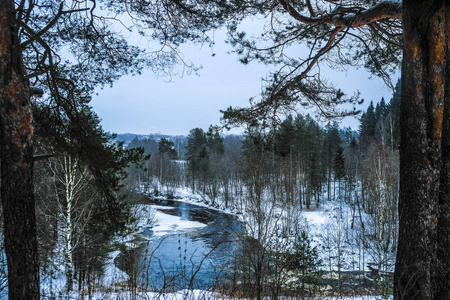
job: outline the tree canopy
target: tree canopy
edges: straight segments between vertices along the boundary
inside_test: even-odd
[[[382,78],[389,87],[393,88],[390,76],[399,70],[401,62],[402,43],[401,12],[402,3],[398,1],[342,1],[338,4],[334,1],[303,1],[291,2],[282,0],[271,3],[260,1],[250,1],[243,14],[263,17],[266,22],[260,35],[249,35],[240,28],[237,21],[232,21],[229,27],[231,44],[235,46],[235,50],[243,63],[257,61],[276,66],[276,70],[265,79],[265,88],[260,99],[252,99],[250,108],[230,108],[224,111],[224,119],[231,125],[241,124],[255,118],[276,119],[280,113],[304,107],[314,107],[322,114],[329,117],[341,117],[359,112],[355,106],[351,109],[343,109],[340,104],[348,103],[355,104],[359,103],[359,98],[357,93],[349,97],[327,80],[319,71],[324,67],[342,71],[349,67],[363,67],[373,74]]]
[[[0,3],[0,121],[1,197],[5,219],[5,249],[8,262],[9,291],[10,299],[39,299],[39,272],[36,236],[35,203],[33,191],[33,172],[35,133],[44,141],[53,143],[58,151],[66,152],[88,165],[105,193],[111,194],[109,187],[117,184],[117,172],[123,162],[112,154],[123,149],[109,144],[107,136],[98,126],[98,119],[92,111],[89,102],[95,88],[110,84],[124,74],[139,74],[143,68],[149,68],[158,73],[170,73],[174,63],[181,63],[193,70],[193,65],[182,59],[177,49],[180,44],[188,40],[204,43],[211,43],[206,31],[219,27],[229,6],[221,1],[202,1],[190,4],[179,1],[109,1],[97,0],[67,1],[45,0],[7,0]],[[131,31],[149,38],[150,49],[143,49],[129,43],[125,36]],[[45,152],[40,158],[50,155]]]
[[[254,60],[278,67],[267,79],[261,97],[252,100],[249,108],[228,109],[223,113],[228,125],[261,122],[279,122],[279,114],[304,106],[317,108],[325,116],[341,116],[355,113],[358,109],[342,110],[338,104],[358,102],[358,94],[348,97],[320,75],[320,68],[324,66],[341,70],[349,66],[364,67],[393,87],[388,76],[402,67],[401,136],[400,237],[395,282],[395,299],[444,299],[449,297],[450,261],[448,255],[450,247],[449,185],[450,171],[450,112],[448,103],[450,39],[450,6],[443,0],[420,1],[416,0],[395,1],[381,0],[336,1],[332,0],[278,1],[270,2],[259,0],[210,1],[206,0],[191,1],[175,0],[149,1],[85,0],[75,1],[37,0],[7,0],[0,3],[0,123],[1,195],[5,219],[5,246],[8,262],[10,299],[38,299],[39,290],[33,192],[33,117],[37,129],[43,120],[50,120],[50,129],[60,137],[60,147],[82,151],[77,145],[83,141],[87,104],[95,87],[109,84],[125,73],[139,74],[145,66],[159,72],[169,72],[171,64],[179,61],[190,67],[179,55],[177,48],[183,42],[213,43],[207,32],[226,24],[230,34],[230,41],[243,64]],[[147,51],[129,44],[121,32],[130,29],[150,38],[151,49]],[[264,19],[266,23],[258,35],[248,36],[239,23],[252,17]],[[72,137],[64,133],[75,127]]]

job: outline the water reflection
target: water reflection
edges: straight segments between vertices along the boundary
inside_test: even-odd
[[[171,233],[161,236],[154,236],[152,228],[144,228],[142,235],[146,241],[136,248],[123,253],[116,258],[115,262],[118,267],[127,273],[137,286],[152,290],[171,290],[175,291],[187,288],[202,289],[210,289],[219,286],[229,273],[228,269],[231,265],[233,252],[237,249],[237,234],[243,231],[243,226],[234,216],[215,210],[192,204],[169,200],[149,200],[149,204],[154,205],[162,213],[173,216],[177,216],[184,220],[201,222],[207,226],[181,233]]]

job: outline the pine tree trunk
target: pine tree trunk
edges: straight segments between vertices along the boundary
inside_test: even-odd
[[[402,76],[401,131],[399,221],[399,240],[394,281],[394,299],[436,299],[434,282],[436,278],[438,208],[441,159],[441,137],[443,128],[445,47],[444,22],[445,18],[444,9],[445,1],[427,1],[412,0],[403,2],[403,26],[404,42]]]
[[[33,133],[29,83],[25,78],[25,71],[23,65],[14,13],[14,2],[10,0],[0,1],[0,142],[1,182],[0,195],[3,207],[4,221],[4,239],[8,268],[8,281],[9,299],[39,299],[39,272],[36,235],[35,204],[32,179],[33,161],[32,137]]]
[[[442,140],[442,163],[440,187],[439,202],[438,231],[437,266],[436,295],[436,299],[450,299],[450,80],[446,80],[445,85],[445,95],[444,118]],[[445,10],[445,27],[446,49],[445,57],[450,59],[450,5],[446,5]],[[445,79],[450,78],[450,63],[447,61],[445,72]]]

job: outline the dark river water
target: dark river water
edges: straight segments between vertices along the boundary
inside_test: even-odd
[[[183,231],[168,232],[168,234],[155,236],[151,227],[144,228],[140,246],[135,249],[129,250],[120,254],[115,261],[116,266],[127,273],[136,285],[151,290],[179,290],[187,288],[196,289],[209,289],[220,286],[226,281],[234,266],[233,253],[238,247],[238,234],[243,232],[243,226],[234,216],[193,204],[170,200],[160,200],[148,199],[148,204],[153,205],[162,213],[177,216],[183,220],[200,222],[207,225],[201,228],[190,229]]]

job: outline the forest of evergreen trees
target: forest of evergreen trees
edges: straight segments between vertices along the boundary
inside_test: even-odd
[[[399,188],[399,119],[400,81],[388,103],[383,98],[375,105],[371,101],[366,111],[362,113],[358,132],[348,128],[340,128],[337,122],[329,122],[323,127],[309,115],[289,115],[275,128],[267,128],[253,124],[248,126],[243,136],[221,135],[217,127],[211,126],[207,131],[197,128],[191,130],[185,141],[185,161],[175,161],[176,157],[167,153],[168,149],[175,153],[174,143],[163,138],[158,142],[152,139],[134,140],[127,147],[143,146],[151,156],[143,168],[131,168],[129,181],[134,188],[158,195],[164,185],[170,198],[176,187],[185,186],[208,197],[211,206],[231,208],[237,211],[249,210],[250,235],[268,251],[275,246],[269,242],[280,233],[273,229],[263,233],[273,215],[274,208],[281,208],[298,217],[302,210],[314,210],[319,208],[323,202],[331,201],[351,208],[351,220],[340,220],[343,230],[342,241],[329,245],[330,251],[340,251],[340,243],[345,241],[370,251],[373,263],[368,268],[378,274],[377,286],[392,289],[392,273],[398,238],[398,217],[397,208]],[[329,261],[336,260],[339,267],[342,253],[332,254]],[[358,270],[368,270],[364,263],[359,263]],[[263,281],[263,277],[252,274],[256,281]],[[290,234],[301,236],[294,229]],[[249,286],[260,286],[253,282]]]
[[[275,128],[268,129],[255,126],[248,126],[243,136],[221,135],[216,127],[210,127],[207,132],[199,128],[192,129],[186,139],[182,141],[178,136],[176,143],[171,142],[172,151],[177,152],[179,156],[187,161],[187,172],[184,179],[187,186],[200,190],[214,200],[220,193],[227,201],[243,191],[240,184],[244,183],[250,193],[262,192],[267,186],[285,202],[310,210],[311,205],[318,206],[324,197],[329,200],[341,197],[349,199],[359,183],[362,188],[361,205],[369,211],[373,211],[374,202],[365,200],[375,197],[382,187],[391,187],[394,198],[398,189],[398,167],[400,83],[397,83],[395,94],[387,104],[383,98],[374,106],[372,101],[361,117],[358,131],[354,131],[350,128],[340,128],[337,122],[330,122],[322,127],[309,115],[290,115]],[[173,159],[164,156],[165,150],[161,149],[161,141],[166,142],[166,138],[161,139],[159,143],[154,139],[139,139],[135,138],[128,144],[128,148],[143,147],[147,153],[152,155],[145,168],[133,174],[139,173],[139,180],[147,181],[155,175],[167,184],[171,183]],[[257,187],[251,182],[253,176],[263,176],[256,181],[265,187]],[[175,176],[175,184],[180,184],[180,176]],[[376,186],[384,179],[384,186]]]
[[[450,22],[448,1],[353,1],[315,0],[300,1],[223,0],[171,1],[22,0],[0,2],[0,165],[3,248],[8,267],[8,291],[10,299],[41,299],[41,281],[52,280],[52,276],[41,275],[42,247],[48,247],[47,256],[53,253],[64,254],[64,272],[78,276],[80,285],[92,286],[93,272],[80,270],[92,268],[92,263],[84,264],[86,254],[76,254],[77,245],[89,242],[98,228],[93,219],[101,220],[110,233],[123,231],[128,216],[121,190],[136,187],[154,193],[163,191],[161,183],[173,189],[180,184],[210,197],[214,205],[220,205],[225,197],[227,207],[250,208],[248,224],[255,224],[253,238],[262,243],[265,216],[273,210],[306,211],[334,200],[353,209],[353,218],[359,216],[362,230],[360,240],[363,247],[373,249],[368,243],[377,243],[378,261],[387,253],[396,252],[393,299],[450,299],[450,127],[449,92]],[[214,47],[219,30],[227,31],[226,42],[242,64],[260,62],[266,66],[261,92],[247,107],[229,107],[224,113],[225,127],[247,123],[241,147],[230,147],[214,128],[205,132],[194,128],[185,147],[187,152],[178,156],[187,158],[187,163],[174,162],[176,142],[169,140],[160,145],[154,155],[133,171],[127,182],[122,176],[129,164],[143,158],[141,150],[123,149],[103,133],[89,103],[98,89],[111,85],[124,75],[140,75],[146,70],[169,77],[199,70],[182,52],[184,44]],[[359,100],[358,93],[347,97],[328,77],[328,71],[335,71],[337,76],[354,68],[362,68],[394,90],[392,79],[401,74],[402,86],[400,127],[397,100],[370,106],[364,114],[358,135],[342,133],[335,124],[322,125],[303,115],[294,115],[278,123],[290,111],[303,107],[315,109],[326,117],[341,117],[355,114]],[[43,241],[42,235],[53,236],[66,241],[65,250],[55,249],[55,243]],[[256,290],[260,299],[262,277],[257,273]],[[81,190],[83,202],[74,191],[86,184]],[[371,221],[362,222],[362,215],[369,216]],[[258,258],[257,271],[264,266]],[[196,149],[187,147],[190,140]],[[398,199],[398,216],[394,213]]]
[[[234,280],[241,283],[236,289],[251,297],[276,296],[286,290],[279,289],[281,282],[286,279],[280,270],[290,269],[301,270],[303,263],[311,266],[302,270],[305,282],[314,281],[319,269],[328,269],[327,265],[336,264],[341,280],[341,243],[351,243],[371,254],[374,264],[369,267],[360,262],[355,270],[377,271],[376,286],[378,292],[390,292],[392,287],[391,274],[398,242],[399,144],[400,127],[399,122],[400,82],[388,103],[383,98],[375,105],[371,102],[366,111],[362,113],[358,130],[340,128],[338,122],[330,122],[322,126],[310,115],[289,115],[273,129],[253,124],[247,126],[243,135],[222,135],[218,127],[211,126],[208,130],[193,128],[187,137],[151,136],[141,139],[130,137],[126,147],[121,143],[104,143],[112,139],[98,128],[98,119],[92,118],[92,144],[86,154],[103,165],[98,169],[90,167],[68,152],[61,151],[56,143],[40,143],[38,150],[43,153],[59,152],[36,162],[35,187],[37,207],[38,236],[42,282],[51,290],[62,269],[67,280],[67,290],[91,290],[104,273],[104,265],[110,252],[119,249],[116,237],[130,232],[127,226],[133,220],[129,210],[135,202],[136,191],[172,197],[176,188],[185,187],[206,196],[211,206],[244,211],[247,217],[249,244],[245,251],[236,257],[241,268]],[[301,211],[319,209],[323,203],[331,201],[350,208],[352,220],[338,220],[343,232],[338,241],[330,239],[328,244],[329,262],[319,261],[316,248],[311,246],[307,231],[297,226]],[[282,228],[269,226],[274,218],[275,207],[287,211],[292,219]],[[295,237],[293,245],[280,245],[280,236]],[[317,290],[306,292],[304,286],[296,295],[315,294]],[[5,289],[7,272],[3,271],[1,281]],[[286,249],[291,249],[296,256],[284,255]],[[256,265],[253,259],[256,255],[262,259]],[[274,286],[273,278],[278,278],[279,286]],[[3,256],[1,267],[5,270],[6,266]],[[289,287],[290,293],[299,288]],[[259,246],[255,248],[254,239]]]

